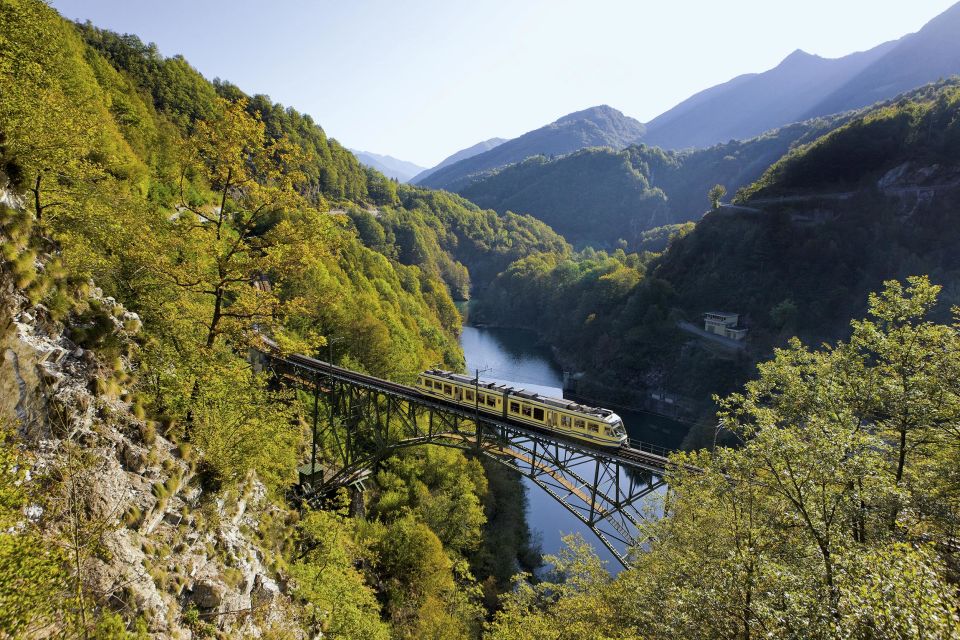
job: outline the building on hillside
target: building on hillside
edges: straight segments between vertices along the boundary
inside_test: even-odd
[[[740,317],[738,313],[720,312],[708,312],[703,315],[704,321],[704,331],[711,333],[730,339],[737,341],[741,341],[745,339],[747,334],[747,329],[740,326]]]

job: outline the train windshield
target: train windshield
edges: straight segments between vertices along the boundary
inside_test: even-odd
[[[622,421],[618,415],[612,414],[608,419],[609,424],[611,425],[611,429],[614,435],[618,437],[626,436],[626,431]]]

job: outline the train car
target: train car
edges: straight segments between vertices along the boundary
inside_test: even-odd
[[[425,393],[463,406],[475,408],[483,412],[552,431],[601,446],[618,447],[627,444],[627,436],[622,421],[616,413],[606,409],[589,407],[564,399],[543,396],[506,385],[481,380],[477,382],[469,376],[436,369],[422,372],[416,382],[416,388]]]

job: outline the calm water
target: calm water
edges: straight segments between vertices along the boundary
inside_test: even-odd
[[[548,348],[538,345],[535,334],[523,330],[464,326],[460,342],[466,358],[467,368],[471,375],[479,368],[481,378],[521,386],[530,391],[557,397],[562,396],[562,372],[553,361]],[[591,531],[561,505],[529,480],[524,478],[529,500],[528,521],[532,531],[539,535],[544,553],[556,553],[562,547],[561,536],[571,533],[580,533],[608,563],[608,570],[618,571],[620,566],[609,551],[595,538]],[[612,407],[623,419],[630,437],[654,444],[671,448],[678,447],[687,429],[681,424],[662,418]]]

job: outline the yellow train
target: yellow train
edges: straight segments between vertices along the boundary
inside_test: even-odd
[[[619,447],[627,443],[627,435],[621,419],[617,414],[607,409],[587,407],[565,399],[547,397],[501,384],[480,380],[479,384],[470,376],[435,369],[422,372],[416,382],[416,387],[424,393],[452,402],[515,421],[529,424],[601,446]]]

